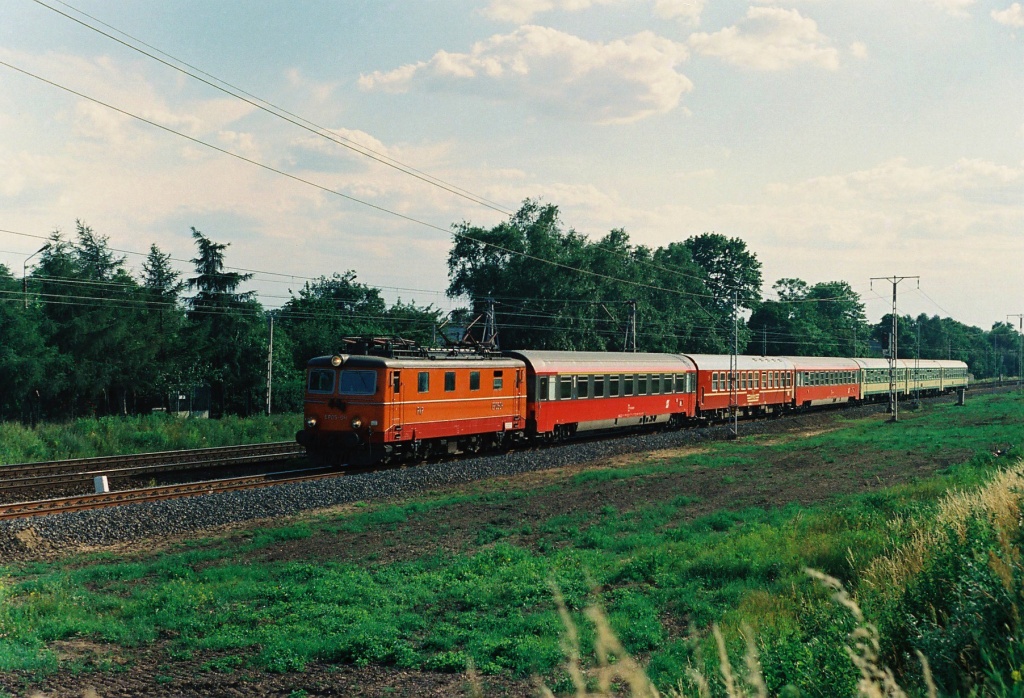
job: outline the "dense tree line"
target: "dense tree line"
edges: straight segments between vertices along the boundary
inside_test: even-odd
[[[139,413],[159,409],[208,408],[213,415],[227,413],[248,414],[265,409],[270,322],[274,321],[273,362],[273,410],[301,410],[303,370],[308,357],[342,351],[341,337],[352,334],[405,334],[410,326],[422,339],[439,319],[438,310],[399,301],[389,307],[377,290],[358,283],[352,271],[308,283],[280,309],[267,310],[252,292],[240,289],[252,276],[229,270],[224,261],[228,245],[216,242],[193,227],[196,256],[191,261],[195,272],[184,277],[172,266],[170,256],[153,244],[136,278],[126,267],[125,259],[110,249],[107,239],[79,221],[71,239],[55,231],[26,280],[28,294],[5,266],[0,268],[0,419],[40,420],[90,415]]]
[[[308,281],[279,309],[265,309],[252,291],[241,290],[252,275],[230,270],[226,263],[227,246],[193,228],[193,272],[184,276],[173,267],[171,257],[153,245],[136,275],[101,235],[80,221],[70,239],[55,231],[24,284],[0,264],[0,419],[36,420],[181,408],[178,396],[201,397],[212,414],[257,412],[265,409],[268,346],[273,325],[273,410],[301,409],[303,369],[309,357],[343,351],[343,336],[398,335],[424,344],[481,333],[479,318],[490,308],[496,312],[500,347],[600,351],[729,352],[734,345],[743,353],[778,355],[881,356],[889,343],[891,316],[868,324],[861,299],[845,281],[809,284],[799,279],[779,279],[770,299],[762,298],[761,264],[741,239],[709,232],[653,249],[633,243],[620,228],[595,241],[563,225],[556,206],[528,200],[508,220],[488,229],[465,222],[453,226],[453,242],[448,257],[449,297],[465,301],[466,307],[445,318],[437,308],[403,302],[387,303],[378,289],[359,283],[351,270]],[[1021,335],[1008,323],[996,323],[988,332],[948,318],[899,317],[899,357],[963,359],[977,378],[1017,374]]]

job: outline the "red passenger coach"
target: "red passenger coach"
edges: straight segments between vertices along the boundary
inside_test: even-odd
[[[861,400],[860,366],[856,360],[844,358],[826,357],[786,357],[793,363],[796,374],[796,383],[794,403],[796,407],[804,407],[837,404]]]
[[[366,464],[405,457],[414,458],[503,446],[523,436],[526,407],[524,362],[494,355],[449,355],[439,352],[417,356],[343,355],[319,357],[308,362],[304,428],[296,438],[312,456],[334,463]]]
[[[513,351],[505,353],[526,363],[528,404],[527,434],[551,440],[566,438],[578,432],[659,424],[680,425],[694,414],[695,365],[684,356],[664,354],[541,351]]]
[[[736,394],[736,405],[741,415],[761,415],[775,413],[792,406],[793,390],[793,364],[785,358],[739,355],[733,367],[730,355],[692,355],[686,355],[698,368],[697,405],[697,416],[704,419],[717,419],[726,417],[730,413],[733,389]]]

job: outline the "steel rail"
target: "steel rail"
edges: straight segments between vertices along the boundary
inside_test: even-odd
[[[0,505],[0,520],[23,518],[74,512],[121,505],[157,501],[222,492],[236,491],[285,484],[318,480],[345,474],[334,469],[321,467],[297,471],[285,471],[254,476],[248,476],[110,492],[106,493],[40,500]],[[294,475],[298,472],[305,472],[305,475]]]
[[[180,463],[168,463],[83,472],[74,472],[6,479],[0,479],[0,493],[12,490],[36,487],[84,484],[92,484],[95,477],[106,476],[109,480],[123,480],[144,475],[174,472],[219,466],[253,464],[286,460],[290,458],[305,458],[304,450],[293,454],[271,454],[213,458],[209,460],[191,461]]]
[[[189,463],[206,464],[217,458],[231,458],[249,454],[253,457],[301,455],[305,452],[297,443],[289,441],[235,446],[145,453],[119,456],[110,456],[6,465],[0,465],[0,487],[5,480],[11,480],[48,473],[93,471],[114,469],[119,466],[135,467],[147,464],[156,465],[185,465]]]

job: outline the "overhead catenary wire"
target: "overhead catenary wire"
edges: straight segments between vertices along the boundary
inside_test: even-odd
[[[685,297],[706,297],[705,294],[696,294],[678,289],[667,288],[620,278],[546,259],[491,243],[476,237],[445,228],[358,198],[258,161],[183,133],[164,125],[120,108],[55,82],[5,61],[0,60],[0,65],[118,113],[228,156],[322,191],[412,223],[482,245],[506,253],[565,270],[649,290],[661,291]],[[711,315],[709,311],[694,303],[696,307]]]
[[[507,215],[511,213],[508,208],[414,168],[345,137],[274,104],[159,49],[67,3],[56,0],[62,5],[174,61],[177,65],[146,51],[39,0],[34,0],[37,4],[170,68],[318,136],[331,141],[371,159],[482,206]],[[185,69],[182,65],[205,76],[208,80]]]
[[[263,99],[149,44],[65,2],[57,0],[58,3],[150,49],[215,81],[218,85],[105,32],[40,0],[33,0],[38,4],[64,17],[205,84],[233,97],[313,133],[398,170],[506,215],[513,214],[509,209],[442,180],[422,172],[356,142],[339,135],[328,129]],[[638,259],[631,253],[605,249],[598,245],[598,249],[652,268],[684,278],[705,282],[705,278],[700,275],[669,268],[649,260]],[[724,289],[729,290],[734,288],[728,284]],[[237,90],[240,94],[230,91]]]

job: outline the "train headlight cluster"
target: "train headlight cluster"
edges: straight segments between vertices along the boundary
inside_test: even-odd
[[[306,427],[311,429],[316,426],[317,422],[318,421],[314,418],[308,418],[305,423]]]
[[[343,358],[339,355],[335,355],[331,357],[331,362],[332,366],[337,367],[341,366],[343,362]]]
[[[358,430],[362,426],[363,422],[360,417],[356,416],[357,417],[353,417],[350,423],[353,430]]]

